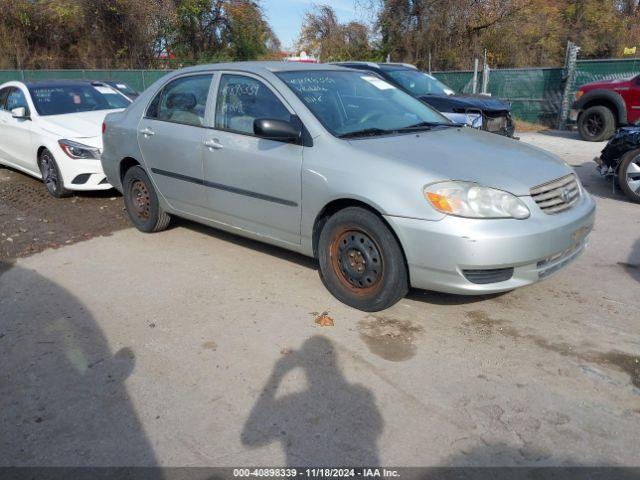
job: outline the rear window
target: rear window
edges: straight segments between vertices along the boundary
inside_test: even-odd
[[[131,102],[119,93],[107,86],[78,85],[48,86],[43,85],[30,88],[32,99],[38,113],[43,116],[65,114],[92,111],[126,108]]]

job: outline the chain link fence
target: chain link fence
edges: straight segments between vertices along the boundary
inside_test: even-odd
[[[578,60],[571,84],[566,90],[566,68],[545,68],[491,69],[486,90],[492,96],[504,100],[512,105],[512,110],[515,117],[525,121],[553,126],[557,126],[562,107],[563,93],[567,92],[570,102],[580,86],[586,83],[599,80],[629,78],[640,73],[640,59],[616,59],[612,60]],[[126,83],[135,89],[142,91],[171,70],[104,70],[70,69],[68,70],[0,70],[0,83],[11,80],[19,80],[32,81],[50,79],[68,79],[111,80]],[[449,72],[434,72],[433,75],[458,92],[472,93],[473,85],[473,71],[451,71]],[[483,74],[478,73],[478,91],[482,91]]]
[[[494,97],[499,98],[511,103],[514,116],[525,121],[553,126],[557,125],[561,109],[566,80],[566,70],[562,68],[525,68],[521,69],[491,69],[486,91]],[[567,90],[570,104],[579,87],[586,83],[603,80],[630,78],[640,73],[640,59],[614,59],[612,60],[578,60],[571,84]],[[464,93],[472,93],[473,71],[456,71],[454,72],[433,72],[434,76],[457,91]],[[482,88],[482,75],[478,74],[479,90]]]

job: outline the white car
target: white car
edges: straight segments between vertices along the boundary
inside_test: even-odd
[[[65,197],[73,191],[106,190],[112,188],[106,179],[100,161],[102,146],[102,124],[106,115],[126,108],[132,102],[116,90],[100,82],[56,80],[37,82],[8,82],[0,85],[0,163],[42,179],[48,190],[54,197]]]

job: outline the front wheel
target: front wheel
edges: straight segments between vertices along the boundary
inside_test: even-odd
[[[138,166],[133,166],[126,171],[123,181],[123,193],[125,206],[130,219],[139,230],[146,233],[157,232],[161,231],[167,228],[171,219],[170,215],[162,210],[155,191],[148,176],[142,167]]]
[[[622,157],[618,172],[618,182],[621,188],[628,198],[637,203],[640,203],[640,148],[629,152]]]
[[[359,207],[348,207],[331,216],[321,231],[318,248],[321,279],[327,289],[340,301],[355,308],[365,311],[378,311],[391,307],[407,294],[409,287],[408,273],[402,250],[397,240],[389,228],[378,215]]]
[[[612,111],[608,108],[604,106],[594,106],[585,110],[580,116],[578,122],[578,130],[583,140],[597,142],[607,140],[612,137],[616,129],[616,120]]]
[[[72,192],[64,188],[63,179],[58,166],[52,154],[48,149],[44,149],[41,153],[38,159],[38,165],[42,176],[43,182],[51,195],[57,198],[62,198],[70,196]]]

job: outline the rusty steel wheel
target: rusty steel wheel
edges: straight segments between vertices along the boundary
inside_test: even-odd
[[[409,278],[403,251],[398,241],[389,227],[379,215],[365,208],[355,206],[345,208],[331,215],[321,228],[318,240],[318,256],[321,278],[325,286],[337,299],[350,306],[366,311],[378,311],[392,306],[407,293],[409,286]]]
[[[357,295],[365,296],[370,294],[380,287],[384,267],[379,248],[369,235],[362,230],[345,228],[343,232],[335,236],[330,247],[331,263],[335,273],[345,287]]]
[[[171,219],[170,215],[163,210],[158,200],[156,193],[148,176],[142,167],[138,166],[133,166],[126,171],[122,182],[125,206],[128,214],[132,222],[139,230],[147,233],[160,231],[167,228]]]
[[[130,191],[130,197],[133,201],[134,213],[140,220],[145,221],[149,220],[150,210],[150,197],[149,192],[145,184],[140,180],[136,180],[131,184]]]

